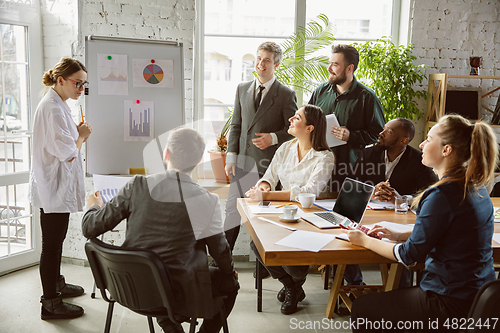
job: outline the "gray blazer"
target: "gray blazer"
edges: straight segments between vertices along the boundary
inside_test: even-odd
[[[246,82],[239,84],[237,88],[232,121],[229,134],[228,152],[234,152],[241,156],[247,156],[254,160],[257,165],[257,169],[260,174],[264,174],[278,147],[284,142],[292,138],[287,132],[289,123],[288,119],[294,115],[297,109],[295,92],[276,80],[270,88],[269,92],[265,96],[257,110],[255,110],[254,101],[254,81]],[[256,138],[255,133],[276,133],[278,140],[278,144],[269,147],[263,150],[259,149],[252,143],[252,139]],[[244,159],[238,157],[238,167],[245,169],[252,169],[240,162]]]
[[[210,318],[218,311],[213,302],[206,247],[223,274],[233,275],[234,269],[229,247],[224,235],[218,196],[201,187],[185,174],[179,173],[184,202],[181,202],[176,172],[169,171],[165,173],[149,176],[136,176],[123,187],[115,197],[102,208],[95,205],[86,212],[82,220],[82,230],[85,237],[92,238],[112,229],[124,219],[127,219],[126,239],[122,246],[149,249],[159,254],[170,273],[178,306],[175,310],[180,315]],[[235,279],[235,290],[240,286]]]

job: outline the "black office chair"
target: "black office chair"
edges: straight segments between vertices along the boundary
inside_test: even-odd
[[[177,323],[190,320],[190,332],[194,333],[197,323],[196,318],[184,318],[174,314],[173,309],[175,309],[176,301],[174,296],[170,279],[163,263],[158,255],[151,250],[125,248],[113,246],[94,238],[85,243],[85,250],[97,287],[100,291],[103,299],[109,302],[104,333],[108,333],[110,329],[114,304],[116,302],[137,313],[147,316],[150,332],[154,333],[152,317],[163,316],[168,316],[172,322]],[[220,311],[224,332],[229,333],[223,304],[221,301],[222,307]]]
[[[494,280],[483,285],[476,295],[473,303],[469,312],[469,319],[472,318],[474,324],[479,322],[480,318],[483,325],[488,318],[490,322],[490,327],[485,326],[477,327],[471,324],[470,329],[467,328],[466,332],[490,332],[499,331],[500,323],[496,323],[493,318],[500,318],[500,280]],[[496,324],[496,329],[491,328]]]

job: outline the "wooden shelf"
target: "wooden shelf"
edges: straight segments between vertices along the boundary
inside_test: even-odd
[[[448,78],[454,78],[473,79],[500,79],[500,76],[491,76],[473,75],[447,75]]]
[[[499,80],[500,76],[469,75],[450,75],[443,73],[436,74],[430,74],[428,81],[428,90],[429,94],[427,102],[426,113],[426,121],[424,137],[426,137],[429,130],[445,113],[446,91],[449,79],[488,79]],[[484,98],[489,95],[500,89],[499,87],[483,94],[480,98]],[[494,112],[482,104],[482,107],[491,112]]]

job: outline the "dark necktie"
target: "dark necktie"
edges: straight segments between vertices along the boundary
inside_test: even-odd
[[[255,110],[258,110],[262,97],[262,92],[265,88],[264,86],[260,85],[259,87],[259,91],[255,100],[254,107],[255,105]]]

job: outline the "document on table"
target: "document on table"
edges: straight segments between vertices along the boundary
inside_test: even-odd
[[[276,208],[281,205],[277,205],[261,206],[259,205],[248,205],[253,215],[262,214],[283,214],[283,208]]]
[[[279,245],[314,252],[319,252],[322,248],[335,239],[336,235],[314,232],[299,230],[297,230],[288,236],[275,243],[275,245]]]
[[[331,127],[334,126],[338,127],[340,126],[336,117],[335,114],[330,114],[326,116],[327,125],[326,136],[327,143],[329,147],[334,147],[346,144],[348,142],[339,139],[332,134],[331,133]]]
[[[368,207],[373,210],[393,210],[395,209],[395,205],[393,203],[389,202],[382,202],[377,200],[373,200],[368,203]]]
[[[364,226],[370,229],[371,229],[376,225],[377,225],[394,230],[398,232],[410,231],[413,230],[414,224],[403,224],[391,222],[383,221],[370,225],[362,225]]]
[[[320,208],[324,209],[328,211],[332,211],[335,205],[336,199],[325,199],[321,200],[316,200],[314,204],[316,206]]]
[[[112,199],[125,184],[132,179],[132,176],[113,176],[93,174],[94,191],[100,191],[102,199],[105,203]]]
[[[493,240],[500,244],[500,233],[494,233],[493,238]]]

